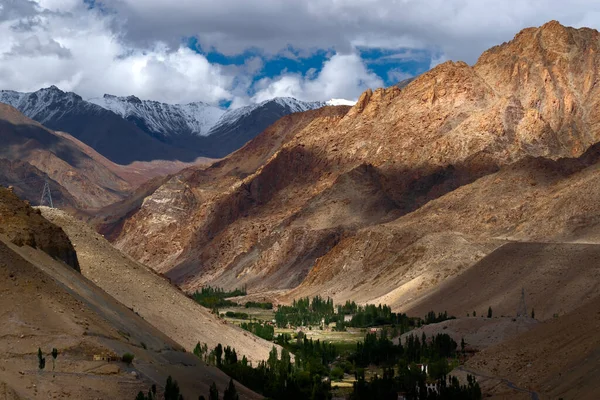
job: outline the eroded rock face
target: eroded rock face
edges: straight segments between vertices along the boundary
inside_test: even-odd
[[[299,288],[288,296],[326,292],[337,300],[354,297],[366,301],[382,298],[401,286],[426,289],[462,271],[496,248],[506,235],[539,237],[545,222],[532,223],[545,208],[544,196],[551,196],[558,182],[576,175],[561,159],[586,157],[585,151],[600,140],[596,72],[600,67],[598,31],[587,29],[573,29],[551,22],[541,27],[525,29],[512,41],[486,51],[473,67],[461,62],[446,62],[404,86],[365,92],[352,109],[329,107],[283,118],[242,149],[207,170],[186,169],[146,199],[142,208],[126,222],[116,245],[175,280],[185,290],[193,290],[206,283],[231,288],[247,284],[250,291]],[[537,208],[531,206],[532,196],[540,196]],[[531,223],[530,230],[519,231],[523,223]],[[551,179],[544,175],[545,168],[552,169]]]
[[[29,246],[40,249],[52,257],[63,261],[74,269],[79,271],[80,269],[76,253],[69,239],[63,230],[42,217],[40,211],[34,209],[28,204],[20,200],[12,191],[0,187],[0,234],[6,236],[10,241],[18,246]]]

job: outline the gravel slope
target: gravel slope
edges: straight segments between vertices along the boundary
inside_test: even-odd
[[[236,348],[238,353],[245,355],[252,361],[267,360],[272,344],[214,317],[209,311],[198,305],[165,279],[122,253],[84,223],[59,210],[40,206],[43,216],[62,228],[66,232],[76,249],[81,268],[81,273],[126,306],[131,308],[151,324],[191,352],[198,341],[205,343],[210,347],[216,346],[219,342]]]

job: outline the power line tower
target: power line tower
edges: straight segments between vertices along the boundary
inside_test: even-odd
[[[44,205],[44,200],[46,199],[49,207],[53,208],[53,204],[50,187],[48,180],[46,178],[44,185],[43,191],[40,202],[40,205]]]
[[[517,317],[526,317],[528,316],[526,304],[525,299],[525,293],[524,288],[522,288],[521,295],[521,297],[519,305],[517,309]]]

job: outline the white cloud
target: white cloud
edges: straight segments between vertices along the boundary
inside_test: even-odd
[[[386,56],[400,60],[432,54],[431,67],[448,59],[474,62],[479,54],[488,47],[509,40],[521,29],[528,26],[538,26],[551,19],[557,19],[566,25],[600,27],[600,3],[581,0],[566,2],[555,0],[392,0],[311,0],[299,1],[275,0],[96,0],[97,7],[92,10],[81,0],[0,0],[0,88],[31,91],[54,83],[65,90],[73,90],[85,97],[96,97],[106,92],[121,95],[135,95],[169,102],[204,101],[215,104],[226,99],[236,106],[278,95],[287,95],[309,100],[326,100],[330,98],[356,98],[365,89],[382,85],[381,79],[367,69],[356,52],[356,46],[370,48],[403,49],[403,54]],[[204,50],[214,49],[225,54],[238,54],[249,49],[257,49],[266,56],[285,56],[300,59],[318,50],[329,52],[322,71],[312,70],[302,76],[282,71],[279,76],[252,83],[263,67],[263,59],[257,57],[240,66],[224,66],[213,63],[182,45],[182,39],[195,36]],[[388,78],[399,80],[406,75],[402,70],[388,71]]]
[[[231,99],[236,71],[230,70],[226,73],[220,66],[209,63],[204,56],[182,46],[173,49],[160,42],[154,43],[151,47],[139,48],[124,45],[119,32],[113,30],[115,20],[112,16],[89,10],[80,1],[60,0],[43,0],[40,4],[34,23],[27,30],[14,29],[15,24],[21,23],[22,19],[14,18],[0,23],[0,34],[4,39],[0,45],[0,88],[32,91],[54,83],[62,89],[75,91],[85,97],[93,97],[108,93],[119,95],[135,94],[141,97],[171,102],[204,101],[215,104],[224,99]],[[248,71],[255,71],[261,66],[255,61],[249,61]],[[40,7],[48,6],[52,12]]]
[[[286,96],[308,101],[336,98],[356,99],[365,89],[383,86],[381,79],[375,74],[368,71],[362,59],[356,54],[335,54],[325,62],[321,71],[317,75],[313,70],[303,76],[298,74],[287,74],[271,79],[265,78],[257,84],[258,91],[252,98],[256,103],[274,97]]]

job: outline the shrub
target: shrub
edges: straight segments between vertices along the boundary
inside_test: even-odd
[[[135,356],[133,354],[129,353],[124,353],[122,357],[122,362],[123,362],[129,365],[133,362]]]

